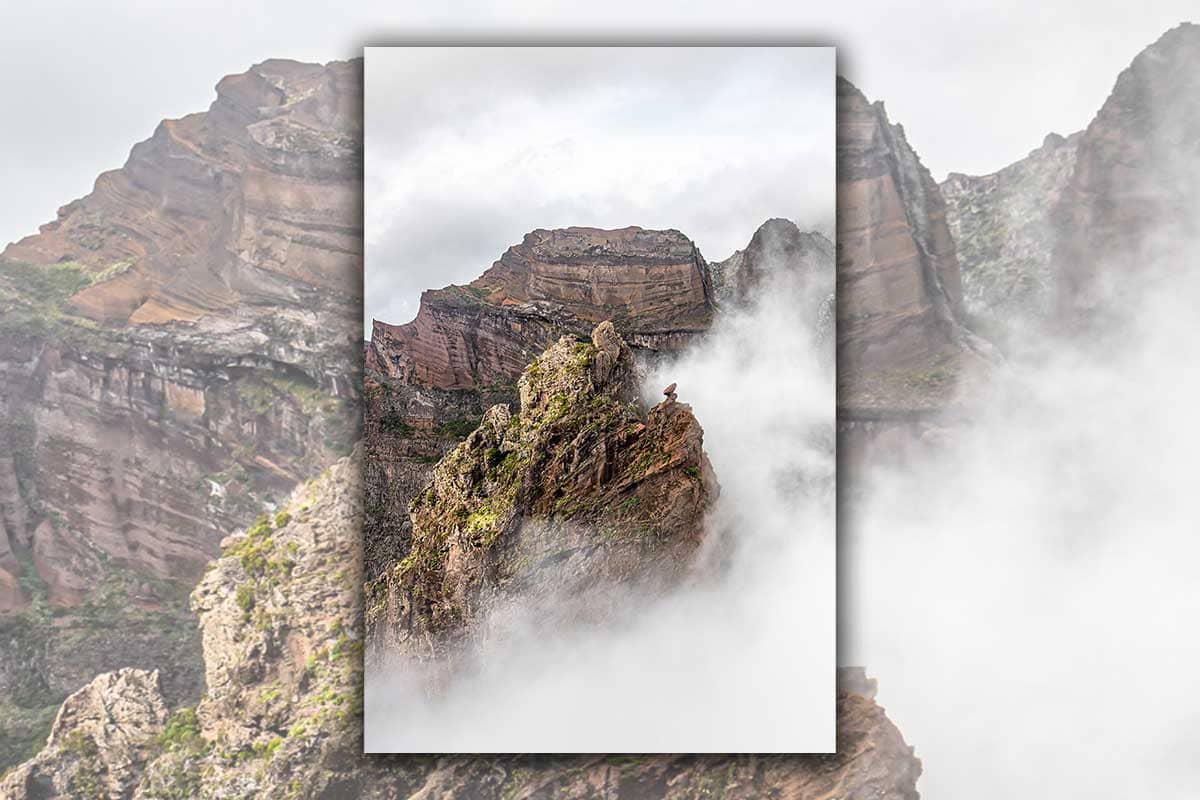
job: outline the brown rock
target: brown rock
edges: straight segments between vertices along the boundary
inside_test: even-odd
[[[907,142],[901,127],[891,124],[881,103],[870,104],[850,82],[838,79],[838,323],[839,357],[850,370],[870,369],[923,361],[957,347],[962,297],[954,245],[945,222],[945,208],[936,185]]]
[[[608,321],[593,330],[592,345],[567,335],[532,363],[519,380],[520,412],[515,417],[501,404],[485,413],[479,427],[433,469],[432,483],[409,508],[413,523],[412,548],[386,575],[386,629],[401,650],[428,656],[431,634],[438,650],[441,638],[452,642],[472,619],[483,619],[490,608],[516,595],[567,598],[593,588],[654,579],[678,579],[704,536],[704,514],[719,490],[702,446],[702,432],[689,407],[667,400],[642,415],[631,401],[638,395],[632,377],[632,354]]]
[[[167,709],[158,687],[158,673],[132,669],[123,669],[116,672],[103,674],[65,700],[58,714],[45,747],[36,757],[9,772],[0,783],[0,796],[14,800],[67,797],[128,797],[139,779],[146,763],[155,753],[155,738],[163,729],[167,720]]]
[[[249,305],[304,306],[306,298],[297,285],[350,297],[361,283],[361,222],[358,214],[361,178],[360,64],[339,61],[325,66],[273,59],[220,81],[210,112],[162,122],[152,138],[135,146],[124,168],[101,174],[92,193],[61,208],[57,220],[42,226],[41,232],[7,247],[3,258],[41,264],[69,261],[85,265],[99,280],[72,297],[72,305],[85,316],[108,322],[155,323],[192,320]]]
[[[198,709],[199,739],[166,747],[145,764],[133,736],[127,769],[109,769],[85,744],[75,756],[55,744],[13,771],[0,786],[12,800],[68,796],[61,786],[80,770],[120,775],[121,788],[130,787],[124,776],[136,774],[135,800],[176,796],[238,798],[296,796],[301,798],[504,797],[531,799],[551,796],[581,800],[601,794],[623,800],[651,797],[678,800],[709,796],[748,800],[774,796],[821,800],[868,797],[883,800],[914,800],[921,763],[873,698],[874,686],[858,669],[840,671],[837,756],[682,755],[576,756],[363,756],[361,738],[362,664],[358,651],[362,495],[357,456],[334,466],[327,476],[294,493],[285,525],[273,526],[260,573],[244,545],[267,538],[238,535],[204,578],[194,597],[205,633],[204,659],[211,676],[209,690]],[[115,719],[135,719],[138,732],[158,730],[159,700],[149,681],[124,680],[101,692]],[[291,567],[271,580],[270,563],[289,558]],[[238,602],[238,588],[249,583],[252,602]],[[55,742],[73,738],[72,728],[64,722]]]
[[[471,284],[424,292],[416,320],[398,327],[375,321],[368,353],[369,368],[424,386],[445,389],[469,389],[514,381],[529,360],[565,332],[587,335],[595,324],[610,319],[633,346],[673,351],[709,326],[712,311],[705,262],[693,243],[677,231],[652,231],[634,227],[609,231],[591,228],[534,230]]]

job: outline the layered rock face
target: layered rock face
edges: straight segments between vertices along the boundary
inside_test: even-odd
[[[593,330],[590,344],[566,335],[527,367],[519,382],[520,410],[514,416],[504,404],[491,407],[476,430],[433,469],[431,484],[410,506],[413,529],[411,549],[386,574],[384,585],[374,588],[375,601],[398,650],[424,656],[462,634],[468,621],[488,616],[496,607],[519,596],[552,599],[552,614],[569,615],[570,602],[591,590],[679,577],[704,538],[704,516],[719,489],[702,446],[702,431],[690,409],[672,396],[645,412],[638,408],[633,354],[609,321]]]
[[[712,310],[707,265],[693,243],[677,231],[652,231],[632,227],[618,230],[579,228],[532,231],[520,244],[509,248],[489,270],[469,285],[424,292],[416,320],[401,326],[375,322],[367,359],[371,368],[422,386],[440,389],[467,389],[512,382],[532,357],[566,331],[584,335],[597,323],[611,318],[635,346],[657,349],[675,349],[708,326]]]
[[[98,280],[71,298],[72,306],[91,319],[125,323],[188,321],[250,305],[307,306],[324,291],[351,298],[361,281],[355,257],[361,254],[361,224],[357,211],[361,189],[361,69],[358,64],[334,63],[325,66],[273,59],[220,82],[210,111],[160,123],[152,138],[135,146],[124,168],[100,175],[93,193],[62,208],[56,221],[43,226],[40,233],[9,246],[2,255],[9,260],[42,264],[73,262],[84,265]]]
[[[838,700],[838,754],[834,756],[363,756],[361,751],[360,548],[361,485],[356,458],[337,463],[325,476],[296,491],[280,515],[226,541],[224,552],[193,595],[204,634],[204,659],[210,687],[196,709],[180,709],[164,722],[152,676],[102,676],[85,692],[99,695],[113,716],[136,722],[121,734],[130,744],[118,769],[102,729],[64,711],[53,741],[34,760],[15,769],[0,786],[12,800],[71,796],[58,787],[77,775],[119,778],[125,797],[215,797],[394,798],[401,797],[560,798],[687,798],[715,796],[745,800],[774,795],[815,800],[851,797],[914,800],[921,763],[873,699],[873,683],[854,670],[843,673]]]
[[[847,80],[838,79],[838,155],[837,304],[839,408],[848,414],[939,409],[951,400],[964,364],[988,348],[966,328],[958,263],[939,188],[907,142],[902,127],[890,123],[881,102],[871,103]]]
[[[93,193],[64,207],[41,232],[8,247],[0,259],[0,634],[14,646],[1,649],[0,691],[0,756],[5,764],[24,751],[45,711],[99,672],[123,666],[161,667],[163,691],[172,703],[199,693],[198,641],[185,599],[221,539],[285,496],[293,485],[347,452],[357,433],[359,330],[354,322],[361,306],[361,134],[359,65],[270,61],[221,81],[210,111],[163,123],[150,140],[135,146],[125,167],[100,176]]]
[[[1185,23],[1168,32],[1140,54],[1118,78],[1110,96],[1079,139],[1074,171],[1051,218],[1059,233],[1053,255],[1058,290],[1057,305],[1063,315],[1086,313],[1106,301],[1133,291],[1176,267],[1189,268],[1200,229],[1200,30],[1200,26]]]
[[[1025,158],[991,175],[979,176],[951,173],[940,186],[946,205],[947,221],[956,244],[961,270],[965,306],[969,313],[986,319],[1001,320],[1014,315],[1038,317],[1048,312],[1054,284],[1050,262],[1056,238],[1050,217],[1073,173],[1081,132],[1065,137],[1052,133]]]

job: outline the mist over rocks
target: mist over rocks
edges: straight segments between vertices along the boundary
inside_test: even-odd
[[[1200,230],[1197,214],[1200,202],[1200,74],[1200,25],[1185,23],[1169,31],[1135,57],[1130,66],[1120,74],[1107,100],[1079,139],[1075,168],[1051,217],[1058,233],[1053,255],[1056,284],[1056,308],[1061,315],[1088,314],[1094,307],[1112,303],[1119,297],[1172,278],[1173,271],[1190,267],[1194,256],[1182,243],[1195,242]]]
[[[1052,133],[1024,159],[989,175],[976,177],[952,172],[940,186],[947,208],[947,218],[960,261],[966,310],[996,331],[1008,317],[1041,318],[1051,312],[1055,281],[1051,263],[1056,238],[1051,216],[1072,176],[1082,132],[1065,137]]]
[[[754,297],[768,271],[783,271],[795,274],[813,273],[832,270],[834,261],[834,245],[820,232],[802,232],[793,221],[778,218],[769,220],[756,230],[746,248],[737,251],[727,259],[710,265],[714,295],[720,303],[746,303]]]
[[[1200,198],[1194,178],[1200,174],[1200,155],[1194,145],[1200,135],[1200,84],[1194,68],[1200,48],[1200,26],[1185,23],[1169,31],[1135,57],[1130,66],[1120,74],[1108,98],[1086,129],[1065,137],[1053,133],[1025,158],[989,176],[968,176],[953,172],[941,186],[960,257],[968,309],[993,331],[1001,333],[1015,321],[1070,329],[1085,324],[1096,311],[1109,323],[1114,317],[1103,310],[1123,295],[1132,298],[1158,282],[1171,280],[1171,270],[1186,268],[1187,251],[1178,244],[1195,240],[1199,228],[1193,212]]]
[[[571,600],[596,589],[633,591],[647,582],[680,579],[705,538],[705,516],[720,489],[702,446],[703,432],[688,406],[669,397],[646,411],[639,408],[633,354],[609,321],[594,329],[589,344],[567,334],[529,365],[519,379],[520,411],[511,415],[506,404],[492,406],[472,433],[433,468],[431,484],[411,503],[412,545],[406,556],[388,572],[384,585],[367,589],[380,605],[384,657],[436,658],[501,606],[520,597],[540,602],[539,613],[551,614],[560,625],[595,615],[594,609]]]
[[[1141,794],[1188,799],[1200,783],[1194,759],[1182,757],[1196,739],[1196,686],[1190,674],[1168,692],[1147,691],[1164,664],[1196,661],[1196,641],[1177,632],[1189,628],[1200,599],[1186,565],[1195,561],[1189,456],[1200,439],[1193,410],[1197,399],[1196,251],[1200,205],[1198,159],[1200,28],[1184,23],[1136,55],[1087,129],[1068,138],[1052,135],[1026,158],[988,177],[952,175],[943,186],[963,266],[968,308],[1006,354],[985,392],[964,406],[969,419],[926,448],[919,430],[900,437],[909,457],[897,464],[875,459],[860,479],[861,495],[845,509],[843,542],[854,584],[875,587],[855,599],[846,645],[848,656],[886,674],[880,697],[932,766],[921,782],[927,797],[1084,795],[1118,798]],[[945,707],[970,709],[955,726],[945,725]],[[1121,757],[1115,761],[1107,743],[1120,741]]]
[[[116,604],[153,613],[165,594],[196,573],[106,588],[100,612],[58,638],[22,609],[20,646],[5,654],[43,653],[37,678],[54,675],[53,686],[82,686],[97,670],[167,663],[162,693],[181,717],[163,752],[143,773],[138,796],[157,797],[181,792],[245,798],[263,793],[338,797],[355,790],[370,797],[449,788],[485,793],[510,787],[521,797],[557,790],[567,797],[616,784],[625,795],[686,796],[723,789],[729,797],[759,796],[766,786],[838,797],[847,785],[909,798],[920,767],[878,706],[856,693],[839,700],[845,758],[363,759],[355,693],[362,686],[353,655],[363,574],[352,554],[358,550],[357,461],[306,488],[309,493],[280,508],[279,499],[296,481],[318,473],[351,433],[329,400],[353,398],[357,349],[358,189],[346,174],[356,175],[357,64],[325,66],[269,61],[223,83],[209,112],[164,125],[124,169],[101,179],[94,194],[65,209],[58,224],[10,248],[5,264],[29,265],[75,284],[49,298],[33,297],[15,287],[28,273],[23,265],[2,279],[5,303],[17,303],[11,363],[19,366],[5,396],[6,430],[13,442],[48,443],[39,410],[30,424],[9,412],[53,375],[81,398],[67,413],[53,409],[56,436],[75,436],[91,416],[116,427],[96,439],[126,441],[125,426],[170,433],[165,439],[146,434],[114,483],[130,487],[113,500],[118,521],[128,508],[160,509],[156,535],[173,547],[192,539],[169,532],[196,520],[211,522],[209,551],[224,533],[247,524],[246,532],[228,541],[193,602],[204,623],[203,660],[195,659],[193,619],[175,614],[130,621],[104,616]],[[688,300],[679,304],[640,290],[635,279],[618,286],[576,278],[598,254],[602,258],[651,259],[641,233],[598,250],[585,235],[557,242],[552,234],[506,265],[552,259],[544,249],[562,247],[563,269],[527,287],[524,277],[500,271],[501,309],[532,303],[576,329],[547,329],[544,346],[569,332],[587,336],[604,306],[587,299],[632,292],[644,319],[613,320],[635,352],[674,352],[708,329],[713,292],[698,252],[689,261],[687,237],[661,231],[670,240],[647,269],[664,269]],[[517,386],[502,381],[464,389],[367,379],[379,400],[367,423],[392,434],[373,443],[404,457],[396,471],[420,489],[432,464],[477,426],[484,408],[516,398]],[[51,459],[41,443],[13,468],[19,496],[5,495],[4,517],[10,531],[45,514],[29,493],[29,468],[44,476],[77,474]],[[13,538],[15,597],[43,609],[24,559],[28,538]],[[212,675],[193,723],[187,712],[200,690],[168,691],[169,673],[204,670]],[[340,510],[300,518],[334,484]],[[91,501],[70,534],[89,553]],[[175,557],[148,544],[138,544],[139,559],[173,566]],[[218,446],[216,461],[178,461],[179,453]],[[63,571],[68,561],[44,547],[41,567]],[[273,504],[284,516],[247,523]],[[153,643],[133,646],[129,637],[144,631]],[[519,371],[518,359],[494,360]]]
[[[874,687],[859,670],[842,671],[838,700],[838,756],[625,755],[541,756],[363,756],[362,751],[361,685],[360,522],[362,508],[359,457],[356,453],[296,492],[282,510],[287,516],[232,538],[193,596],[204,632],[204,663],[212,678],[198,707],[179,710],[166,720],[151,675],[101,675],[85,693],[101,688],[105,707],[141,722],[124,733],[145,747],[120,764],[122,795],[141,800],[178,796],[247,800],[258,797],[383,798],[427,796],[501,798],[587,798],[606,791],[614,797],[677,800],[715,794],[738,800],[755,800],[767,792],[787,792],[797,797],[828,800],[859,792],[888,800],[914,800],[921,763],[873,699]],[[12,771],[1,785],[14,800],[74,796],[30,776],[49,776],[65,785],[77,775],[93,776],[104,763],[91,754],[106,734],[78,716],[64,713],[54,741],[36,759]],[[252,602],[239,600],[237,587],[250,582]]]

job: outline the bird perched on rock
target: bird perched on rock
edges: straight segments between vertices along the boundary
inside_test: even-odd
[[[670,396],[676,393],[677,383],[672,383],[664,389],[663,391],[663,395]]]

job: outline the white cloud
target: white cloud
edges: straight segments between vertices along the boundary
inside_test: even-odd
[[[826,48],[370,48],[367,52],[366,317],[401,323],[413,317],[420,290],[473,279],[530,229],[569,226],[675,228],[694,238],[709,259],[721,259],[748,242],[755,229],[769,217],[786,216],[807,227],[832,228],[834,175],[833,52]]]

